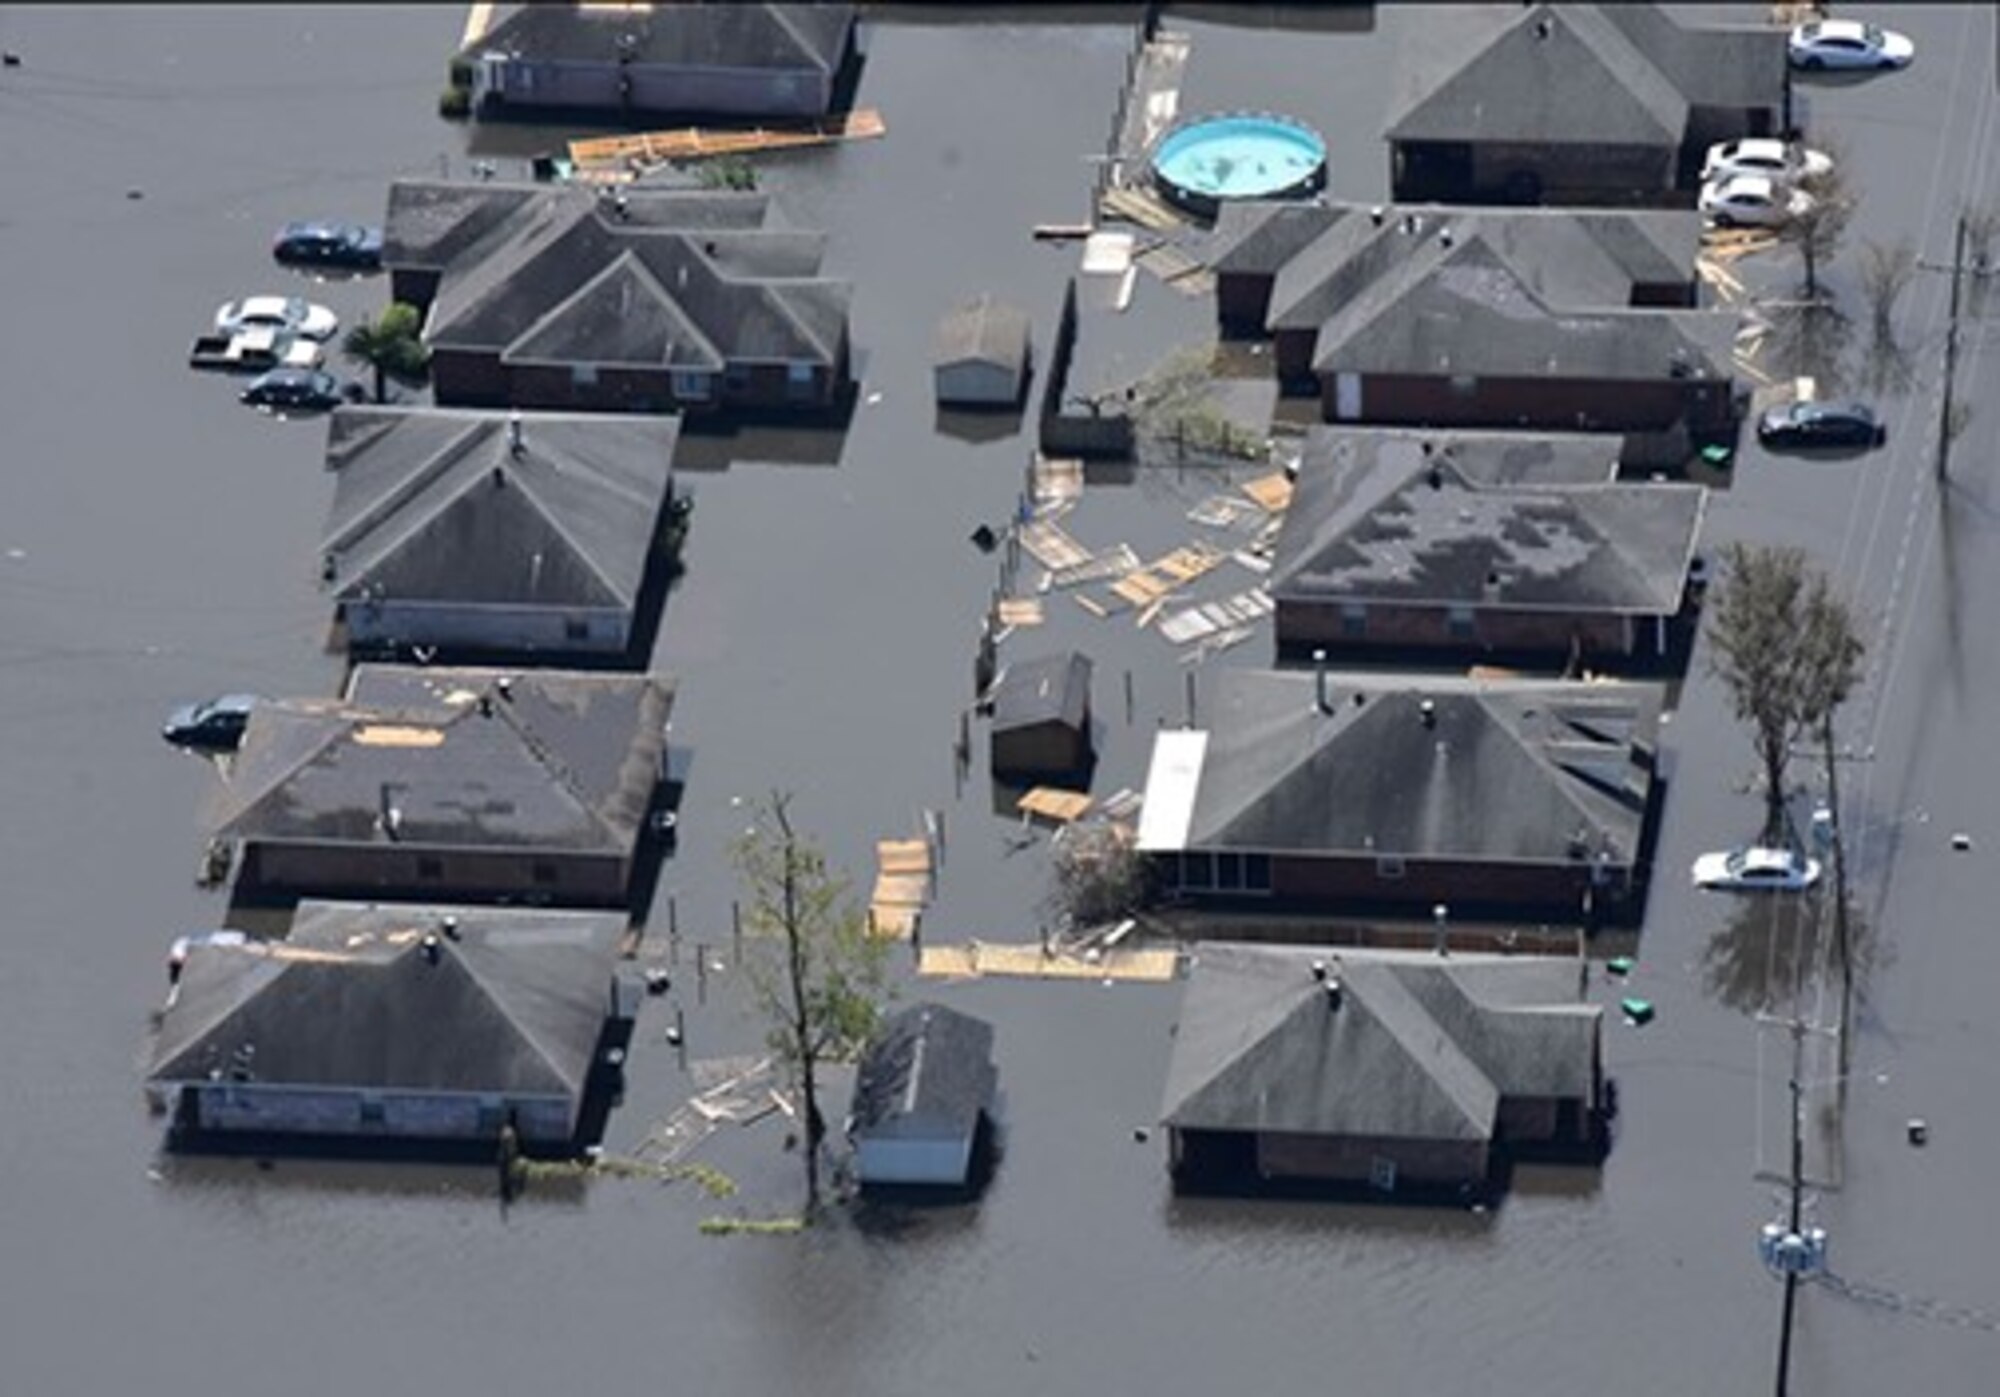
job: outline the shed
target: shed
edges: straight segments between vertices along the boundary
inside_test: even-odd
[[[523,1146],[570,1146],[598,1064],[611,1061],[630,1036],[631,1002],[614,977],[624,915],[469,907],[308,901],[301,904],[287,940],[194,945],[161,1022],[147,1082],[178,1140],[254,1135],[329,1141],[469,1143],[495,1140],[510,1120]]]
[[[992,694],[991,769],[999,773],[1072,774],[1088,766],[1091,756],[1091,660],[1076,651],[1011,663],[998,676]]]
[[[861,1184],[963,1187],[971,1178],[975,1145],[982,1123],[993,1111],[998,1072],[990,1057],[995,1033],[987,1022],[934,1003],[918,1003],[886,1019],[861,1060],[857,1074],[848,1132],[856,1151],[856,1171]]]
[[[934,358],[935,391],[939,404],[987,406],[1014,406],[1020,402],[1026,386],[1030,360],[1030,323],[1026,312],[984,294],[955,308],[939,325]]]

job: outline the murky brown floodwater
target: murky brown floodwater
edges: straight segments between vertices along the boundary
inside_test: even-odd
[[[0,1061],[0,1392],[212,1394],[666,1389],[732,1393],[1182,1393],[1228,1388],[1507,1393],[1753,1392],[1768,1384],[1779,1296],[1752,1247],[1773,1195],[1754,1175],[1782,1098],[1782,1052],[1758,1041],[1759,961],[1784,973],[1783,926],[1732,926],[1730,904],[1684,888],[1690,856],[1751,830],[1750,751],[1699,672],[1670,731],[1677,770],[1637,979],[1659,1020],[1608,1035],[1624,1115],[1602,1172],[1530,1171],[1494,1214],[1175,1201],[1157,1140],[1133,1139],[1157,1109],[1176,992],[1138,986],[978,984],[941,993],[996,1022],[1013,1126],[997,1184],[977,1208],[845,1217],[805,1238],[707,1240],[695,1223],[718,1206],[689,1188],[605,1181],[497,1208],[483,1171],[161,1160],[137,1067],[168,939],[225,913],[192,885],[206,768],[163,747],[154,725],[173,702],[227,688],[327,693],[338,680],[310,561],[326,501],[318,429],[237,409],[226,382],[182,368],[186,340],[232,295],[290,284],[268,261],[267,237],[288,216],[378,216],[389,177],[552,144],[560,132],[467,132],[432,115],[458,8],[13,9],[0,15],[0,43],[25,61],[0,73],[5,471],[0,471]],[[1028,438],[973,442],[934,431],[927,362],[934,321],[959,296],[991,289],[1031,309],[1043,349],[1073,252],[1031,243],[1030,224],[1079,218],[1136,15],[1103,10],[972,23],[893,13],[874,25],[861,99],[888,116],[887,139],[773,162],[768,179],[799,224],[831,231],[830,266],[852,278],[864,400],[844,441],[761,433],[686,462],[698,500],[685,577],[668,604],[657,662],[684,679],[675,731],[689,746],[681,847],[661,879],[690,941],[726,928],[734,799],[785,785],[836,858],[865,880],[870,842],[944,809],[951,839],[934,936],[1026,937],[1043,887],[1042,851],[1008,853],[1014,822],[991,815],[982,773],[957,797],[948,754],[993,566],[965,537],[1008,513]],[[1944,286],[1927,273],[1902,305],[1908,390],[1885,389],[1891,446],[1852,463],[1743,459],[1711,513],[1711,536],[1797,540],[1840,569],[1870,612],[1878,668],[1851,713],[1855,894],[1876,948],[1846,1132],[1845,1185],[1815,1205],[1843,1276],[1999,1312],[1987,1167],[2000,1143],[1991,1083],[2000,946],[1988,916],[2000,770],[1990,696],[2000,653],[1976,601],[2000,587],[1993,490],[2000,356],[1990,319],[1966,334],[1960,393],[1978,405],[1943,501],[1929,478]],[[1905,235],[1940,259],[1958,199],[1997,201],[1993,17],[1970,7],[1896,10],[1920,50],[1912,73],[1811,91],[1813,129],[1838,135],[1865,200],[1848,242]],[[1387,166],[1375,141],[1398,33],[1449,12],[1378,10],[1371,26],[1239,27],[1198,6],[1186,103],[1290,110],[1330,133],[1335,197],[1377,197]],[[1807,1291],[1796,1392],[1988,1392],[1999,1337]],[[1014,650],[1081,641],[1100,653],[1101,792],[1139,781],[1152,728],[1181,716],[1181,670],[1162,639],[1051,606],[1052,624]],[[1090,543],[1173,544],[1206,483],[1156,475],[1090,493],[1073,526]],[[651,1005],[610,1141],[630,1145],[689,1091]],[[715,1137],[702,1154],[737,1176],[753,1211],[790,1206],[795,1164],[768,1128]],[[745,1050],[755,1032],[730,1006],[725,972],[703,1006],[680,983],[697,1057]],[[380,282],[317,288],[346,317],[377,307]],[[1836,363],[1859,386],[1869,373],[1866,317]],[[1927,1150],[1901,1142],[1912,1115],[1932,1122]],[[1858,313],[1851,251],[1832,277]],[[1131,666],[1138,703],[1128,728],[1117,687]],[[1261,638],[1215,662],[1260,661]]]

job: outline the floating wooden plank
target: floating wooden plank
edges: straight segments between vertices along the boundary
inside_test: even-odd
[[[1247,550],[1238,549],[1231,553],[1231,559],[1247,569],[1258,574],[1268,574],[1272,565],[1270,560]]]
[[[1042,816],[1062,823],[1069,823],[1079,818],[1091,808],[1092,800],[1087,793],[1071,791],[1053,787],[1034,787],[1018,799],[1017,808],[1026,814]]]
[[[871,906],[872,929],[875,937],[889,939],[909,939],[914,935],[921,919],[922,909],[914,906],[883,904]]]
[[[1071,593],[1079,605],[1101,619],[1107,617],[1110,613],[1108,609],[1085,594],[1080,593]]]
[[[1293,493],[1293,483],[1282,470],[1244,483],[1240,488],[1244,494],[1266,510],[1274,514],[1280,514],[1288,509]]]
[[[1236,527],[1252,521],[1261,521],[1266,513],[1262,506],[1234,496],[1214,495],[1203,500],[1186,514],[1189,521],[1211,527],[1224,528]]]
[[[630,164],[651,165],[674,161],[743,154],[880,137],[886,134],[886,123],[876,109],[861,109],[809,122],[741,128],[686,128],[576,140],[567,145],[571,161],[579,167]]]
[[[1127,545],[1121,543],[1071,567],[1060,569],[1049,575],[1053,586],[1064,588],[1121,576],[1138,568],[1140,564],[1137,554]]]
[[[1054,521],[1036,520],[1021,527],[1017,536],[1023,548],[1045,567],[1055,572],[1089,561],[1092,555]]]
[[[884,872],[877,875],[870,903],[877,905],[922,907],[929,899],[929,873],[895,874]]]
[[[1178,973],[1179,953],[1171,948],[1110,949],[1093,955],[1046,951],[1036,944],[1013,945],[976,941],[963,944],[924,946],[919,956],[918,974],[927,977],[976,978],[989,975],[1010,977],[1145,982],[1170,982]]]
[[[1076,499],[1082,494],[1084,481],[1082,460],[1070,458],[1048,458],[1037,455],[1034,461],[1032,475],[1034,499],[1039,502],[1062,502]]]
[[[1184,226],[1185,221],[1181,215],[1151,191],[1139,188],[1125,187],[1107,190],[1100,200],[1100,209],[1103,214],[1158,231],[1174,230]]]
[[[1143,795],[1129,788],[1122,788],[1100,802],[1100,811],[1114,820],[1127,820],[1141,809],[1143,802]]]
[[[1036,626],[1042,624],[1045,618],[1042,604],[1038,598],[1008,598],[1001,601],[997,609],[997,618],[1005,628],[1014,628]]]

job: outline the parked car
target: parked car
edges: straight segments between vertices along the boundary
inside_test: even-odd
[[[1693,882],[1699,889],[1728,891],[1799,891],[1810,887],[1820,878],[1821,866],[1818,861],[1790,849],[1751,847],[1729,851],[1706,853],[1695,860],[1692,871]]]
[[[242,403],[258,408],[327,411],[342,403],[345,396],[338,379],[324,371],[296,368],[278,368],[265,373],[250,382],[239,396]]]
[[[1797,26],[1790,34],[1787,53],[1793,67],[1808,70],[1877,70],[1902,68],[1911,62],[1914,55],[1914,43],[1901,33],[1846,19],[1828,19]]]
[[[1811,195],[1761,175],[1738,175],[1703,183],[1698,200],[1698,209],[1720,228],[1746,226],[1777,228],[1808,212],[1815,204]]]
[[[1868,406],[1857,402],[1801,401],[1768,410],[1758,422],[1757,433],[1760,443],[1774,447],[1853,446],[1869,447],[1882,445],[1886,440],[1886,428]]]
[[[216,313],[214,329],[219,333],[232,334],[248,329],[263,328],[321,341],[331,338],[339,329],[338,317],[331,310],[298,297],[260,295],[226,303]]]
[[[163,737],[172,745],[216,751],[233,751],[240,742],[252,711],[259,700],[254,694],[229,694],[204,702],[184,705],[171,713],[163,727]]]
[[[217,333],[198,336],[190,347],[189,367],[243,373],[260,373],[282,367],[306,370],[316,369],[324,362],[325,348],[320,342],[261,327],[228,334]]]
[[[1832,158],[1824,153],[1774,138],[1747,138],[1713,145],[1707,150],[1701,177],[1704,182],[1725,180],[1736,175],[1761,175],[1776,181],[1788,182],[1829,174],[1833,165]]]
[[[285,225],[274,240],[273,255],[280,264],[368,271],[380,269],[383,244],[381,229],[362,225],[327,222],[293,222]]]

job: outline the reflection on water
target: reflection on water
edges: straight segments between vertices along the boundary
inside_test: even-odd
[[[1774,894],[1733,896],[1726,922],[1712,934],[1703,951],[1703,980],[1711,996],[1745,1014],[1769,1012],[1790,1003],[1823,966],[1831,984],[1838,984],[1840,957],[1832,888],[1825,886],[1809,895]],[[1857,1001],[1861,996],[1878,952],[1874,928],[1849,896],[1846,923]]]
[[[1761,356],[1763,369],[1776,381],[1805,377],[1814,378],[1819,398],[1835,397],[1847,390],[1848,378],[1845,364],[1854,336],[1854,321],[1830,301],[1815,301],[1771,306],[1767,312],[1769,328]]]

